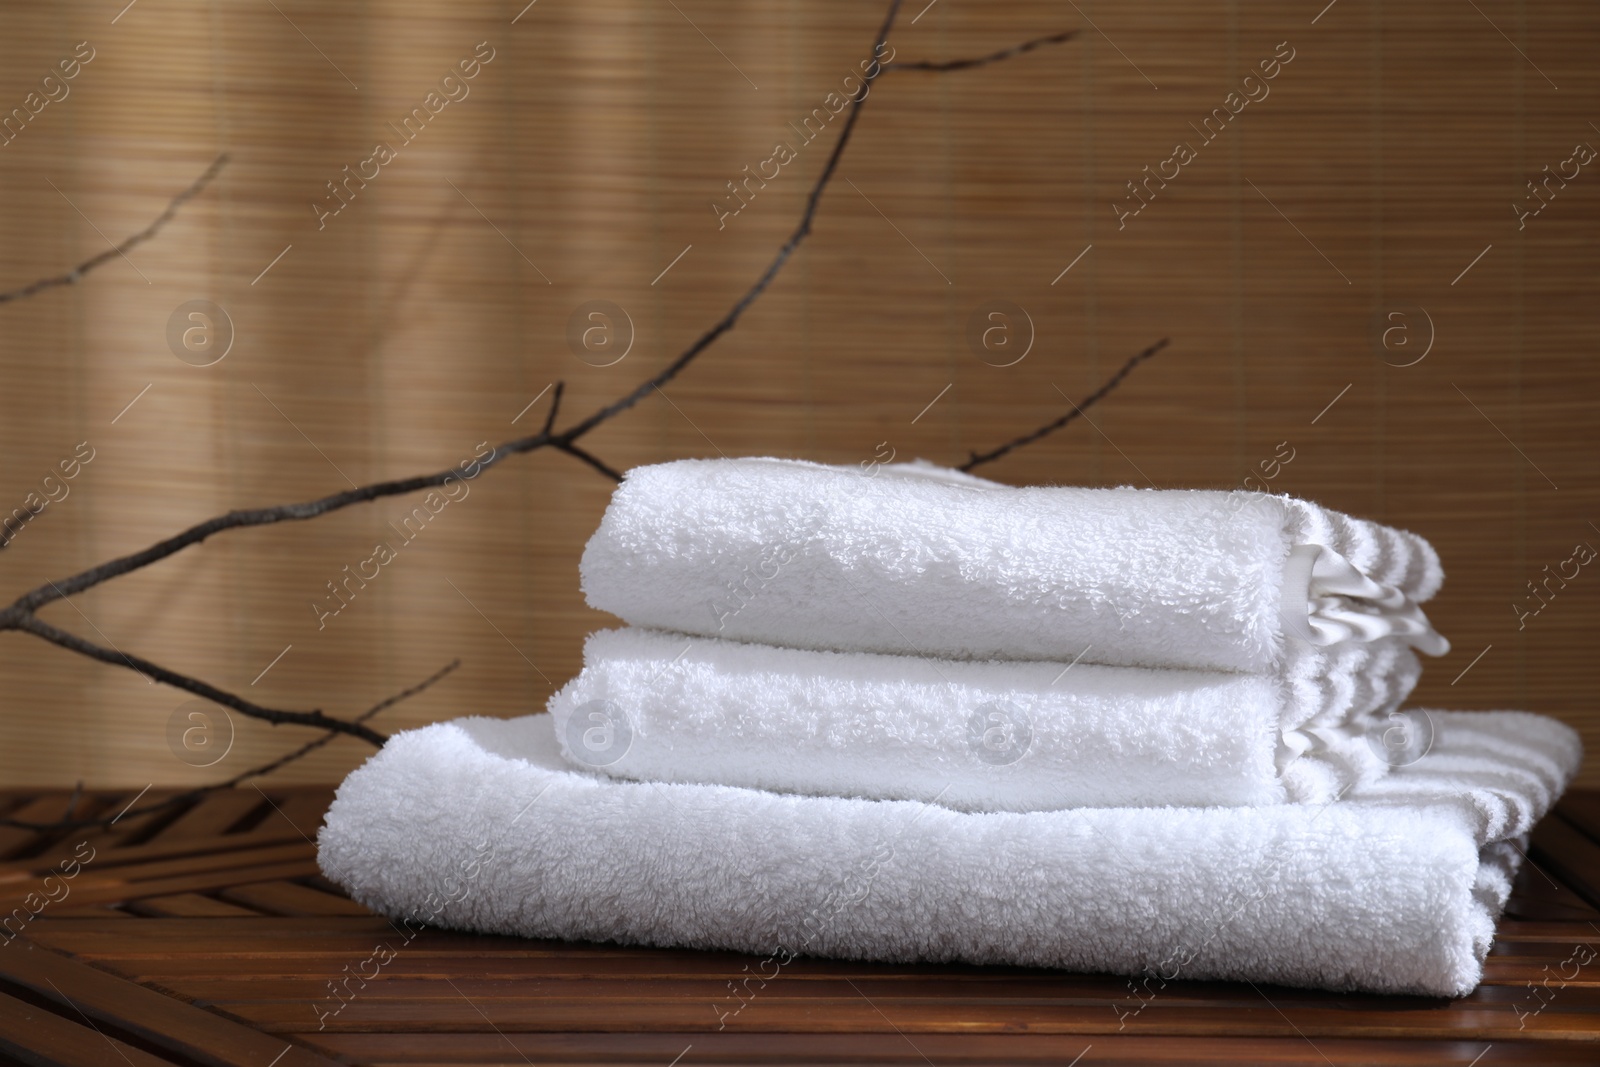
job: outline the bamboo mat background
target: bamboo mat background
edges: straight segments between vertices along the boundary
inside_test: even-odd
[[[909,4],[891,41],[900,60],[973,55],[1076,25],[1080,38],[989,68],[949,74],[895,73],[877,82],[811,239],[739,327],[678,381],[588,440],[615,467],[689,456],[773,454],[845,463],[920,456],[949,463],[1056,416],[1146,343],[1170,335],[1173,345],[1082,422],[983,471],[1007,482],[1234,487],[1287,444],[1294,456],[1270,486],[1422,533],[1440,548],[1450,579],[1429,611],[1456,649],[1431,665],[1416,703],[1467,708],[1521,707],[1561,716],[1598,744],[1600,576],[1584,570],[1519,630],[1528,585],[1600,535],[1595,456],[1599,174],[1591,163],[1519,231],[1525,182],[1600,140],[1593,3],[1143,3],[941,2]],[[439,469],[538,425],[549,396],[512,421],[554,379],[566,381],[572,418],[633,387],[723,313],[788,233],[841,119],[720,228],[710,202],[761,161],[866,58],[883,5],[722,0],[565,0],[346,4],[114,2],[5,5],[0,43],[0,107],[11,109],[84,39],[95,58],[0,154],[0,289],[57,272],[144,226],[223,149],[232,164],[161,236],[73,286],[0,307],[0,512],[9,512],[84,440],[95,458],[0,557],[10,596],[234,508],[310,499],[357,483]],[[458,675],[378,721],[388,730],[471,712],[505,717],[535,710],[578,666],[583,634],[609,621],[582,604],[576,562],[611,487],[571,458],[541,453],[509,461],[449,506],[324,629],[310,605],[418,502],[389,500],[306,523],[235,533],[47,610],[49,620],[275,705],[351,714],[460,655]],[[166,732],[185,695],[11,633],[0,640],[0,781],[118,785],[207,780],[278,753],[304,736],[242,720],[229,755],[207,770],[175,759]],[[323,230],[311,205],[484,40],[495,57]],[[1124,228],[1111,208],[1257,66],[1287,40],[1294,60]],[[992,367],[967,346],[967,318],[990,299],[1025,307],[1037,338],[1021,363]],[[196,368],[168,350],[168,317],[194,298],[224,306],[235,329],[226,359]],[[573,309],[592,299],[619,304],[635,327],[632,349],[611,367],[580,360],[565,340]],[[289,779],[333,780],[367,752],[341,740],[289,771]]]

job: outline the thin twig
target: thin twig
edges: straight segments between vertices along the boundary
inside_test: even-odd
[[[68,817],[53,823],[38,823],[0,817],[0,825],[38,832],[63,831],[87,827],[104,827],[121,818],[149,815],[177,806],[185,805],[211,793],[234,787],[248,780],[268,775],[322,747],[339,735],[338,731],[331,730],[292,751],[269,762],[243,771],[226,780],[202,786],[161,800],[137,809],[122,811],[113,816],[79,820],[71,819],[70,815],[76,806],[76,798],[69,808]],[[458,668],[462,662],[457,658],[426,679],[373,705],[352,721],[362,723],[393,706],[428,689]],[[74,799],[81,793],[82,785],[80,781],[74,793]]]
[[[426,690],[460,667],[462,661],[458,658],[453,660],[428,678],[377,703],[358,716],[354,721],[364,722],[389,708]],[[319,747],[334,738],[330,735],[311,743],[312,747]]]
[[[558,434],[551,431],[561,399],[562,382],[557,384],[544,428],[537,433],[501,444],[481,465],[479,474],[509,456],[551,445],[576,457],[618,481],[622,475],[582,449],[575,448],[575,442],[600,424],[631,408],[642,398],[673,379],[701,353],[736,324],[747,308],[764,292],[798,246],[809,236],[822,196],[848,144],[868,93],[854,97],[842,131],[811,191],[799,223],[760,276],[722,318],[663,369],[630,392]],[[198,524],[143,551],[115,559],[62,580],[47,583],[20,597],[0,615],[0,629],[19,628],[14,617],[33,612],[53,601],[149,565],[227,529],[309,519],[355,504],[442,485],[446,479],[460,476],[453,467],[432,474],[359,487],[308,502],[261,509],[234,511]],[[873,55],[881,52],[902,0],[891,0],[889,11],[875,41]],[[869,82],[882,75],[882,67],[862,77]]]
[[[915,71],[948,72],[973,68],[1005,60],[1024,54],[1042,46],[1064,42],[1075,37],[1079,31],[1073,29],[1030,40],[985,56],[944,61],[892,62],[883,65],[884,71]]]
[[[226,530],[314,518],[348,506],[443,485],[447,479],[461,477],[454,467],[433,474],[367,485],[303,503],[260,509],[234,511],[197,524],[142,551],[108,561],[58,581],[49,582],[23,595],[0,612],[0,629],[24,630],[112,664],[100,647],[35,620],[34,614],[45,605],[149,565]],[[479,474],[511,456],[553,445],[617,481],[621,474],[576,444],[577,440],[604,422],[626,410],[681,372],[691,361],[736,324],[747,308],[759,297],[809,232],[823,193],[848,143],[867,95],[865,91],[853,101],[844,126],[812,190],[799,223],[761,276],[718,322],[661,371],[621,398],[560,433],[552,432],[562,393],[558,384],[544,427],[538,433],[501,444],[480,465]],[[277,722],[297,722],[326,726],[320,712],[283,712],[264,708],[193,679],[157,667],[152,676],[207,697],[250,716]],[[902,1],[893,0],[874,44],[873,55],[881,53]],[[137,660],[128,656],[119,665],[132,666]],[[867,81],[882,74],[877,67]]]
[[[462,473],[454,466],[432,474],[367,485],[311,501],[266,508],[234,511],[206,520],[141,551],[106,562],[66,578],[47,583],[27,593],[0,612],[0,629],[19,628],[15,616],[31,613],[52,602],[149,565],[226,530],[310,519],[355,504],[441,486],[450,478],[462,479]],[[515,451],[528,451],[551,443],[551,438],[543,433],[502,445],[480,465],[485,470]]]
[[[850,108],[838,139],[812,188],[799,222],[766,269],[725,315],[660,372],[620,399],[600,409],[561,435],[569,442],[585,434],[601,423],[632,407],[650,393],[671,381],[697,356],[736,324],[750,305],[764,292],[795,250],[809,234],[823,193],[834,174],[851,137],[868,94],[870,83],[882,75],[884,69],[880,66],[863,75],[864,85],[860,96],[852,97]],[[901,0],[891,0],[888,12],[875,40],[873,56],[880,53],[899,11]]]
[[[572,443],[558,439],[551,442],[552,446],[586,463],[603,475],[618,483],[623,480],[623,474],[610,466],[589,452]]]
[[[551,433],[558,414],[564,391],[564,381],[558,380],[554,383],[550,407],[546,415],[541,432],[547,435]]]
[[[551,445],[587,463],[617,481],[622,475],[574,444],[598,425],[633,407],[641,399],[673,378],[722,335],[733,328],[748,307],[763,293],[797,247],[808,237],[822,196],[848,143],[868,93],[854,97],[842,131],[811,191],[799,223],[762,274],[720,320],[663,369],[630,392],[560,433],[551,432],[561,400],[562,383],[557,383],[545,425],[538,433],[503,443],[480,465],[480,474],[509,456]],[[72,576],[41,586],[22,596],[0,614],[0,630],[19,627],[18,618],[64,597],[149,565],[225,530],[290,521],[303,521],[355,504],[440,486],[449,478],[461,476],[453,467],[432,474],[362,486],[308,502],[260,509],[234,511],[197,524],[140,552],[114,559]],[[887,16],[875,40],[874,55],[881,51],[902,0],[892,0]],[[883,73],[881,69],[863,77],[869,82]]]
[[[137,656],[105,648],[47,623],[30,613],[23,613],[18,616],[13,628],[30,633],[56,645],[111,665],[128,667],[155,680],[186,691],[249,716],[274,724],[294,724],[350,734],[377,746],[384,744],[384,736],[360,724],[330,717],[317,710],[301,712],[267,708],[201,681],[171,670]]]
[[[1118,371],[1099,388],[1071,411],[1029,433],[1014,439],[986,453],[972,452],[967,462],[961,465],[958,469],[965,472],[981,464],[996,460],[1010,452],[1040,439],[1070,423],[1116,388],[1138,364],[1156,354],[1168,345],[1169,339],[1163,338],[1129,359]]]
[[[86,274],[106,262],[124,254],[131,249],[152,238],[173,219],[183,205],[204,190],[227,163],[228,157],[225,153],[218,156],[203,174],[170,201],[165,211],[144,229],[125,239],[122,243],[91,257],[65,273],[36,281],[24,287],[0,294],[0,304],[28,297],[49,288],[75,284]]]
[[[244,714],[267,722],[315,727],[332,733],[345,733],[381,746],[385,738],[356,720],[348,723],[317,712],[286,711],[267,708],[143,659],[105,648],[37,619],[36,612],[48,604],[152,564],[226,530],[311,519],[345,507],[440,486],[463,475],[454,467],[436,473],[357,487],[311,501],[268,508],[238,510],[201,522],[144,550],[116,558],[23,594],[0,612],[0,629],[26,632],[102,662],[130,668]],[[478,475],[511,456],[550,447],[574,457],[615,481],[622,474],[576,443],[579,439],[669,382],[740,320],[811,232],[822,197],[855,130],[867,92],[852,98],[845,124],[808,196],[800,221],[763,272],[723,317],[660,371],[617,400],[562,431],[555,431],[564,385],[558,381],[543,427],[538,433],[505,442],[479,463]],[[1074,37],[1077,31],[1065,31],[983,57],[950,61],[880,65],[864,76],[868,84],[888,70],[956,70],[995,62]],[[177,209],[210,181],[227,157],[220,157],[206,174],[176,199],[156,222],[124,244],[123,249],[153,236]],[[881,54],[902,2],[893,0],[874,41],[873,56]],[[16,293],[25,296],[53,284],[70,284],[84,267],[60,279],[46,279]],[[1090,406],[1120,379],[1120,375],[1084,404]],[[115,249],[89,262],[91,266],[117,253]],[[975,456],[969,466],[987,460]]]

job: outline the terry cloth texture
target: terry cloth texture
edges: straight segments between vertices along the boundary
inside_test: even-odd
[[[1037,662],[977,661],[798,650],[632,628],[592,633],[585,646],[585,668],[548,702],[565,757],[576,763],[627,779],[742,786],[783,792],[930,801],[967,811],[1033,811],[1082,806],[1245,805],[1326,801],[1417,756],[1427,733],[1421,720],[1395,712],[1421,676],[1417,657],[1399,641],[1347,642],[1298,657],[1287,677]]]
[[[787,459],[687,460],[637,468],[627,474],[582,556],[582,584],[590,604],[635,625],[786,646],[969,658],[1035,659],[1262,673],[1281,669],[1296,645],[1396,633],[1433,655],[1448,648],[1416,606],[1434,595],[1444,578],[1436,553],[1423,538],[1290,498],[1251,492],[1012,487],[926,466],[863,471]]]
[[[319,865],[358,901],[391,917],[492,933],[775,954],[780,952],[890,961],[958,961],[1187,978],[1244,979],[1332,989],[1460,995],[1474,988],[1527,833],[1560,793],[1580,758],[1576,734],[1553,720],[1523,713],[1431,713],[1434,736],[1428,754],[1331,804],[1223,808],[1090,808],[1051,812],[974,814],[918,802],[794,796],[733,787],[629,782],[573,768],[562,760],[551,717],[461,719],[397,735],[342,783],[320,835]]]

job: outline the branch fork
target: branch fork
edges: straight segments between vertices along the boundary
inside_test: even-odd
[[[280,758],[224,781],[123,814],[148,814],[277,770],[343,734],[380,747],[387,738],[366,724],[377,713],[428,688],[456,669],[458,660],[417,685],[388,698],[353,719],[341,719],[317,710],[299,711],[270,708],[141,657],[96,644],[38,618],[40,608],[155,563],[222,532],[289,521],[305,521],[354,505],[443,485],[448,478],[460,477],[452,467],[435,473],[365,485],[309,501],[255,509],[235,510],[199,523],[142,550],[110,560],[26,592],[0,610],[0,631],[20,631],[103,663],[130,669],[251,718],[277,725],[302,726],[322,731],[322,735]],[[623,474],[579,444],[586,435],[669,383],[740,320],[811,232],[821,200],[852,137],[868,92],[853,98],[840,133],[807,198],[801,217],[763,272],[725,314],[662,369],[627,393],[564,429],[556,430],[565,383],[557,381],[540,431],[502,444],[481,465],[480,474],[511,456],[549,448],[569,455],[617,483]],[[74,284],[96,267],[155,235],[217,176],[228,160],[222,154],[193,184],[175,197],[156,221],[115,247],[64,273],[0,295],[0,303],[27,297],[54,286]],[[889,62],[863,75],[867,84],[892,72],[954,72],[1000,62],[1076,37],[1076,28],[1031,40],[987,55],[943,61]],[[1163,339],[1135,356],[1078,407],[1053,422],[985,453],[973,452],[961,470],[991,462],[1066,425],[1120,384],[1136,365],[1156,354],[1168,343]],[[38,830],[106,824],[104,820],[73,820],[70,810],[63,821],[45,826],[0,819],[0,824]],[[893,0],[875,38],[873,55],[880,55],[900,10],[901,0]]]

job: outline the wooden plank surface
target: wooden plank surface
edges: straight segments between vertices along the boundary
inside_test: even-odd
[[[259,915],[256,910],[234,904],[198,893],[185,892],[162,896],[156,896],[128,902],[125,907],[129,913],[142,916],[175,918],[184,917],[234,917]]]
[[[259,1067],[264,1063],[276,1063],[284,1067],[329,1067],[326,1059],[265,1035],[260,1029],[241,1024],[80,962],[26,942],[20,942],[0,956],[0,980],[89,1023],[93,1029],[137,1040],[140,1044],[211,1067]]]
[[[218,893],[219,899],[247,906],[263,913],[286,916],[349,915],[358,916],[371,915],[370,911],[346,897],[292,882],[279,880],[230,886]]]
[[[893,1064],[905,1067],[1013,1065],[1032,1067],[1096,1067],[1101,1064],[1175,1064],[1232,1067],[1242,1064],[1273,1064],[1288,1067],[1466,1067],[1594,1065],[1593,1048],[1519,1042],[1319,1040],[1244,1037],[1198,1041],[1189,1038],[1104,1035],[1091,1038],[1026,1035],[815,1035],[801,1042],[764,1035],[714,1033],[693,1035],[627,1035],[575,1033],[528,1035],[488,1032],[479,1034],[351,1036],[308,1033],[293,1037],[320,1050],[366,1064],[522,1064],[531,1060],[540,1065],[623,1063],[663,1067],[676,1061],[680,1065],[810,1064],[825,1065]]]
[[[292,861],[309,847],[277,812],[314,827],[331,794],[324,788],[277,788],[266,808],[235,795],[212,796],[152,829],[106,837],[59,907],[49,907],[0,951],[0,1051],[27,1063],[103,1063],[115,1040],[137,1067],[161,1063],[240,1067],[309,1067],[328,1058],[354,1064],[631,1063],[868,1063],[1069,1064],[1178,1062],[1200,1064],[1571,1064],[1600,1062],[1600,912],[1585,896],[1600,880],[1599,793],[1576,792],[1541,825],[1490,954],[1481,987],[1461,1000],[1345,994],[1243,983],[1174,981],[1141,1007],[1123,978],[1010,967],[887,964],[799,958],[731,1015],[731,985],[751,974],[747,955],[498,937],[428,929],[411,936],[349,901],[318,875],[282,872],[262,879],[260,860]],[[47,850],[17,839],[18,860],[0,866],[0,887],[39,879]],[[126,800],[116,794],[82,798],[93,805]]]
[[[0,992],[0,1055],[13,1056],[16,1062],[43,1067],[102,1067],[109,1062],[127,1063],[129,1067],[169,1067],[170,1062],[96,1031],[94,1027],[86,1025]]]

